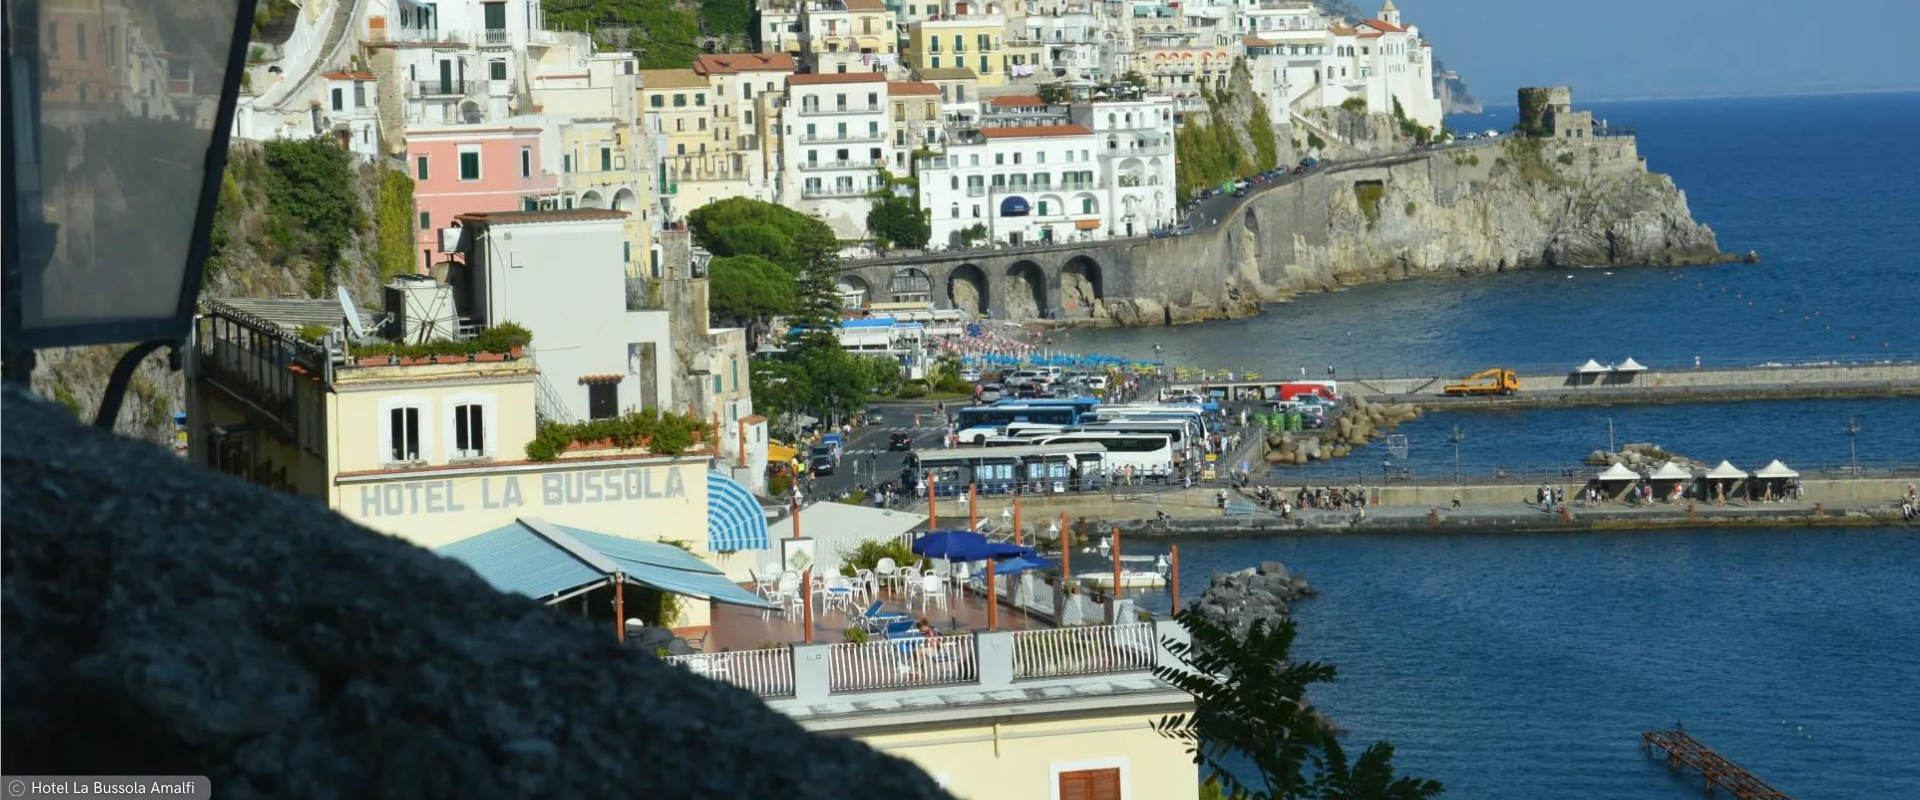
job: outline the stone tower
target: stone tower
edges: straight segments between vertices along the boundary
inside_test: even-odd
[[[1396,27],[1402,27],[1400,12],[1391,0],[1386,0],[1384,5],[1381,10],[1379,16],[1380,20]]]

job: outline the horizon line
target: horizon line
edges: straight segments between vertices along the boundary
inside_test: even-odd
[[[1732,93],[1719,93],[1692,95],[1609,95],[1587,98],[1582,102],[1656,102],[1696,100],[1790,98],[1816,96],[1920,93],[1920,85],[1898,87],[1811,90],[1783,92]],[[1517,101],[1490,103],[1482,101],[1482,109],[1503,108],[1517,108]]]

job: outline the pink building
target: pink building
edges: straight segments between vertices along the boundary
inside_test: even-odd
[[[541,200],[557,196],[558,176],[541,170],[540,126],[505,124],[432,127],[410,126],[406,132],[408,171],[415,181],[414,196],[418,222],[419,267],[424,271],[443,257],[439,230],[452,226],[459,214],[539,209]]]

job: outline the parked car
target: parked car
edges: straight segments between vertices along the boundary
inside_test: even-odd
[[[963,380],[972,383],[977,383],[983,378],[980,369],[969,367],[961,370],[958,376]]]
[[[866,411],[865,419],[868,425],[877,425],[884,424],[885,418],[881,409],[876,407],[869,407]]]
[[[1194,228],[1188,224],[1183,224],[1173,229],[1172,235],[1177,236],[1181,236],[1190,235],[1194,232]]]
[[[894,433],[889,436],[888,451],[911,451],[913,448],[913,439],[911,435],[906,433]]]
[[[1085,383],[1088,388],[1095,391],[1103,391],[1108,388],[1108,378],[1104,375],[1091,375],[1086,377]]]
[[[1168,238],[1171,234],[1168,230],[1161,228],[1155,228],[1148,233],[1151,239],[1159,239]]]
[[[813,455],[809,462],[809,472],[816,476],[826,476],[834,474],[835,466],[831,456],[821,455]]]
[[[1245,197],[1247,194],[1247,188],[1237,188],[1230,194],[1236,198]]]
[[[1002,399],[1005,393],[1002,384],[992,383],[980,385],[979,398],[981,401],[990,403]]]
[[[1309,169],[1311,169],[1318,166],[1319,162],[1317,158],[1309,156],[1309,157],[1304,158],[1299,162],[1299,166]]]

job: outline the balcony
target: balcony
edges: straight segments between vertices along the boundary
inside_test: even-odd
[[[1163,642],[1186,641],[1186,631],[1170,620],[1065,628],[1030,627],[1026,629],[946,634],[929,647],[919,636],[863,642],[832,642],[840,633],[838,626],[815,636],[816,644],[795,643],[779,647],[707,652],[670,657],[665,660],[712,679],[725,681],[769,700],[794,699],[810,702],[875,692],[954,687],[976,694],[1021,690],[1043,682],[1058,683],[1109,675],[1149,676],[1156,667],[1174,662]],[[715,636],[726,628],[716,611]]]
[[[803,188],[802,193],[803,198],[811,199],[820,198],[833,198],[862,197],[876,190],[872,187],[852,186],[837,186],[827,186]]]
[[[859,132],[850,132],[844,135],[806,134],[801,135],[799,141],[804,144],[821,143],[881,141],[885,139],[885,133],[880,131],[863,133]]]
[[[417,81],[408,82],[406,97],[411,100],[454,99],[471,96],[480,93],[482,82],[471,80],[453,80],[447,81],[433,80]]]
[[[482,32],[478,43],[483,47],[504,47],[512,44],[510,31],[506,29],[487,29]]]
[[[460,43],[466,40],[465,32],[432,28],[391,27],[383,30],[369,30],[368,42],[441,43]]]
[[[799,168],[804,171],[837,170],[858,169],[863,170],[886,166],[886,161],[882,159],[875,160],[863,159],[852,159],[848,160],[826,161],[806,161],[800,162]]]
[[[875,105],[838,105],[830,108],[802,106],[799,112],[801,116],[814,116],[838,114],[852,114],[881,113],[885,110],[883,105],[873,104]]]

